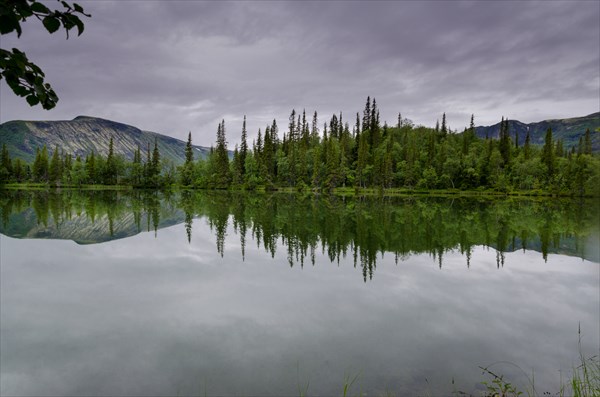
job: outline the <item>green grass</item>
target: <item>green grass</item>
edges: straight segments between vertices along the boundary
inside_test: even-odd
[[[269,192],[292,193],[300,193],[307,194],[314,193],[329,194],[348,197],[357,196],[384,196],[388,197],[397,196],[411,196],[462,197],[506,197],[510,196],[533,197],[573,197],[573,194],[566,194],[559,192],[554,192],[539,190],[513,190],[506,192],[502,192],[491,189],[477,189],[471,190],[449,189],[422,189],[400,188],[372,188],[338,187],[331,189],[312,188],[308,187],[301,189],[294,187],[283,187],[259,185],[250,191],[262,193]],[[129,185],[61,185],[60,189],[110,190],[141,189]],[[11,183],[0,185],[0,187],[12,189],[49,188],[55,188],[46,183],[35,183],[25,182],[23,183]],[[168,189],[203,190],[212,190],[214,189],[194,188],[176,185],[172,185]],[[236,186],[226,190],[239,191],[247,191],[247,189]]]
[[[587,357],[583,354],[581,346],[581,334],[579,330],[579,363],[573,367],[571,376],[566,382],[560,381],[560,389],[553,393],[546,392],[541,393],[536,389],[534,373],[530,378],[522,369],[530,383],[524,390],[520,390],[503,375],[494,372],[489,368],[495,364],[485,367],[481,367],[483,379],[479,383],[485,388],[478,394],[472,394],[456,389],[453,378],[452,383],[455,389],[443,395],[458,397],[537,397],[542,396],[569,397],[600,397],[600,359],[598,355]],[[350,391],[354,388],[359,387],[358,383],[360,376],[360,372],[355,375],[345,374],[339,396],[344,397],[357,397],[367,396],[361,391],[354,393]],[[298,392],[300,397],[306,397],[311,395],[308,390],[309,381],[301,387],[299,382]],[[375,396],[388,397],[399,397],[403,394],[396,394],[390,390]],[[429,390],[423,396],[433,396]],[[424,380],[429,385],[428,379]],[[517,365],[513,364],[520,369]]]
[[[600,358],[598,355],[591,357],[585,357],[581,348],[581,331],[579,328],[579,356],[580,364],[573,369],[573,374],[569,384],[571,395],[575,397],[587,397],[589,396],[600,397]]]
[[[3,189],[19,190],[23,189],[32,190],[46,190],[50,189],[71,190],[93,190],[97,191],[110,190],[133,190],[134,186],[126,185],[70,185],[52,186],[46,183],[8,183],[10,184],[1,185],[0,187]]]

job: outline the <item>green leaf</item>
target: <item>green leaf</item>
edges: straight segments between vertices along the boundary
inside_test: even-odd
[[[40,102],[38,97],[32,94],[32,95],[27,96],[26,99],[30,106],[34,106],[38,104]]]
[[[16,29],[19,31],[19,25],[18,21],[14,16],[4,15],[0,15],[0,34],[6,34],[11,32]]]
[[[20,86],[16,87],[13,90],[15,94],[22,97],[27,95],[29,91],[24,87]]]
[[[23,78],[31,85],[33,85],[35,82],[36,77],[34,73],[29,72],[25,72]]]
[[[62,15],[61,19],[64,26],[64,27],[67,31],[74,27],[75,25],[73,18],[77,18],[75,16],[68,14],[64,14],[66,15]]]
[[[82,21],[79,18],[75,17],[75,23],[77,26],[78,32],[78,36],[82,34],[84,30],[84,25]]]
[[[34,2],[31,6],[31,10],[34,12],[45,14],[49,14],[51,12],[50,11],[46,6],[41,3],[37,2]]]
[[[58,30],[60,26],[60,22],[56,17],[52,16],[48,16],[43,19],[43,23],[45,27],[49,33],[53,33],[57,31]]]

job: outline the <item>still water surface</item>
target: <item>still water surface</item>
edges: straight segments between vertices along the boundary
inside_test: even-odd
[[[525,388],[533,371],[538,392],[558,392],[561,375],[566,379],[578,359],[578,327],[581,323],[583,352],[590,357],[600,348],[600,276],[597,202],[412,198],[355,198],[186,192],[179,194],[96,192],[0,192],[0,321],[0,395],[29,396],[297,395],[306,390],[309,395],[341,395],[345,381],[358,376],[351,392],[377,396],[389,391],[401,395],[447,395],[456,390],[479,394],[484,377],[478,366],[487,366]]]

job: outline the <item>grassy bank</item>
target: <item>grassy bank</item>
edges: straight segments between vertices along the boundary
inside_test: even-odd
[[[347,197],[360,196],[411,196],[464,197],[575,197],[581,197],[566,194],[562,194],[539,190],[526,190],[503,192],[490,189],[465,190],[453,189],[428,189],[388,188],[384,189],[373,188],[340,187],[332,189],[319,189],[287,187],[266,187],[261,185],[252,190],[241,188],[231,188],[227,191],[238,191],[264,193],[269,192],[274,192],[294,194],[321,194]],[[63,190],[185,190],[216,190],[212,189],[193,188],[176,185],[167,186],[157,189],[135,187],[130,185],[102,185],[94,184],[53,186],[45,183],[12,183],[0,185],[0,189],[10,189],[15,190],[19,189],[40,190],[58,189]],[[587,199],[595,196],[582,196]]]
[[[483,379],[478,383],[485,389],[477,394],[471,394],[460,389],[460,385],[455,385],[452,379],[452,385],[456,388],[447,394],[454,397],[518,397],[522,396],[533,397],[545,396],[568,397],[600,397],[600,355],[587,357],[583,354],[581,346],[581,335],[579,331],[579,347],[578,356],[579,362],[572,368],[571,375],[565,382],[562,378],[559,390],[554,392],[542,391],[535,383],[534,373],[529,378],[529,383],[524,389],[520,389],[511,383],[504,375],[495,373],[489,367],[481,367]],[[367,396],[361,392],[355,393],[350,392],[359,381],[359,375],[350,378],[346,377],[342,386],[340,395],[344,397],[353,396]],[[402,396],[393,392],[385,392],[380,396],[390,397]],[[299,396],[309,396],[308,389],[300,389]],[[435,396],[430,393],[425,393],[424,396]]]
[[[444,396],[461,397],[534,397],[546,396],[563,397],[600,397],[600,359],[596,356],[586,358],[580,352],[580,363],[572,369],[572,376],[566,381],[561,380],[560,389],[554,392],[543,391],[536,386],[533,374],[529,379],[529,385],[521,390],[502,375],[494,372],[488,367],[481,367],[483,379],[479,383],[483,390],[476,394],[464,391],[452,380],[453,390],[443,394]],[[353,390],[360,389],[360,374],[352,376],[346,376],[340,388],[340,397],[362,397],[368,395],[360,391],[356,392]],[[299,385],[297,394],[301,397],[311,396],[309,388],[310,383],[308,382],[304,385]],[[400,397],[403,396],[392,391],[387,391],[376,395],[383,397]],[[426,392],[421,395],[427,397],[439,396],[430,392]]]
[[[51,189],[62,190],[99,190],[97,191],[106,190],[132,190],[136,188],[128,185],[68,185],[52,186],[48,184],[42,183],[9,183],[11,184],[0,185],[0,189],[6,189],[17,190],[21,189],[34,190],[47,190]]]

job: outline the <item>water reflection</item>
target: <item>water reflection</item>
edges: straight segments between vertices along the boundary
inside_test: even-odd
[[[301,385],[309,384],[308,395],[340,395],[346,376],[361,375],[350,395],[382,395],[449,395],[454,389],[480,396],[482,376],[478,367],[489,365],[523,390],[532,371],[541,394],[560,390],[560,372],[567,378],[578,355],[577,328],[583,329],[583,354],[590,356],[598,354],[599,265],[578,258],[597,260],[597,208],[585,202],[419,198],[351,198],[284,195],[248,195],[219,192],[36,192],[12,191],[1,194],[2,233],[19,239],[0,236],[0,395],[110,396],[225,395],[294,395]]]
[[[243,259],[248,238],[273,256],[280,249],[286,250],[289,266],[315,264],[315,251],[320,248],[330,261],[339,263],[341,257],[351,256],[355,267],[361,266],[365,280],[372,279],[378,259],[385,254],[393,254],[397,263],[415,254],[426,253],[434,257],[441,269],[445,253],[459,250],[469,267],[474,246],[485,246],[495,249],[497,267],[504,267],[505,253],[521,249],[540,251],[545,261],[549,253],[560,253],[598,262],[598,207],[594,201],[508,199],[412,197],[349,197],[279,194],[251,194],[203,191],[161,192],[139,191],[37,191],[9,190],[0,193],[0,232],[11,237],[26,238],[70,239],[80,244],[91,244],[129,237],[144,231],[153,231],[156,237],[160,228],[184,222],[187,242],[191,242],[194,218],[205,218],[216,239],[216,250],[223,257],[226,238],[237,238],[225,235],[230,221],[239,240]]]

